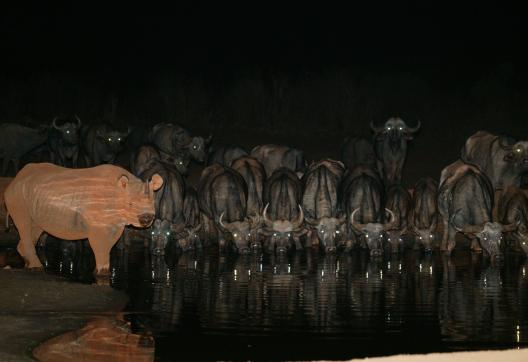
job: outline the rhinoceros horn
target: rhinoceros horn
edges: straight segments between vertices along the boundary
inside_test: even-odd
[[[414,133],[418,131],[420,129],[421,125],[421,121],[419,119],[418,122],[416,126],[415,127],[411,127],[407,126],[406,128],[406,132],[409,133]]]
[[[384,127],[376,127],[372,121],[370,122],[370,126],[373,132],[376,134],[380,133],[384,131]]]

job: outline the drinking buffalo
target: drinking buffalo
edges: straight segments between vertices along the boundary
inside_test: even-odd
[[[518,228],[513,232],[511,233],[511,237],[516,244],[528,257],[528,198],[524,191],[515,187],[509,187],[503,195],[499,204],[499,215],[501,223],[506,224],[518,224]]]
[[[47,127],[40,127],[35,129],[17,124],[13,123],[4,123],[0,125],[0,136],[2,137],[0,143],[0,157],[2,160],[2,175],[6,177],[8,169],[9,162],[13,162],[14,172],[17,173],[19,169],[20,158],[45,143],[48,136]]]
[[[419,181],[414,185],[413,200],[413,232],[415,233],[419,243],[423,246],[426,252],[431,252],[434,245],[436,231],[438,223],[438,212],[437,201],[438,183],[430,177],[419,179]]]
[[[268,179],[265,184],[264,191],[264,201],[266,205],[263,211],[263,219],[265,227],[261,232],[267,237],[268,249],[272,252],[276,251],[280,253],[287,252],[291,247],[294,240],[297,249],[303,249],[299,239],[305,232],[303,227],[304,215],[303,209],[300,205],[302,197],[302,187],[300,182],[295,173],[288,169],[283,167],[276,170]]]
[[[182,177],[176,169],[172,166],[158,161],[139,175],[139,179],[146,180],[151,178],[153,174],[158,174],[163,178],[164,183],[161,189],[156,193],[155,202],[155,219],[166,223],[159,223],[160,229],[155,228],[152,235],[157,237],[152,239],[154,246],[151,248],[155,254],[163,254],[172,233],[174,233],[173,237],[177,240],[185,225],[183,211],[185,192],[185,183]]]
[[[203,170],[200,180],[198,190],[198,199],[201,210],[207,218],[215,222],[219,236],[219,245],[221,249],[225,249],[227,245],[225,235],[227,234],[233,242],[232,247],[237,251],[244,253],[249,251],[251,237],[250,232],[252,220],[246,216],[247,200],[247,188],[243,177],[237,172],[231,168],[216,163]]]
[[[62,239],[71,240],[88,239],[95,256],[97,274],[107,273],[109,269],[109,251],[121,235],[126,224],[144,228],[150,226],[155,217],[154,200],[154,192],[162,186],[163,180],[159,174],[153,174],[151,178],[144,182],[122,168],[111,165],[102,165],[94,168],[76,169],[69,169],[47,163],[29,164],[20,171],[5,191],[5,201],[6,207],[21,237],[17,249],[29,268],[38,268],[43,267],[35,251],[35,245],[43,231]]]
[[[377,160],[373,146],[370,140],[360,137],[352,137],[346,139],[342,147],[341,152],[341,159],[345,165],[349,169],[353,169],[357,166],[361,165],[368,166],[373,168],[377,168]]]
[[[338,191],[344,172],[344,166],[341,162],[328,159],[324,159],[311,165],[303,178],[303,192],[302,205],[305,215],[305,219],[311,228],[310,235],[313,244],[319,245],[327,252],[333,252],[336,250],[338,241],[345,235],[345,227],[346,215],[339,212],[338,203]]]
[[[53,120],[51,129],[48,138],[48,145],[50,150],[51,162],[65,167],[68,166],[75,168],[78,166],[79,144],[79,134],[82,123],[80,119],[75,115],[75,121],[66,121],[59,125],[58,122],[58,116]]]
[[[384,216],[383,210],[384,198],[384,191],[383,184],[376,170],[366,166],[359,166],[354,169],[347,172],[342,183],[342,208],[346,213],[348,221],[348,228],[347,235],[348,239],[346,249],[350,250],[353,242],[357,237],[362,236],[362,245],[369,247],[371,255],[381,255],[383,251],[382,244],[385,229],[382,223]]]
[[[463,233],[471,239],[473,250],[480,251],[482,246],[493,258],[498,256],[503,233],[515,230],[516,224],[503,225],[492,221],[493,195],[493,187],[487,176],[475,166],[458,161],[455,168],[452,164],[442,171],[442,182],[439,187],[438,198],[438,209],[444,223],[444,232],[441,249],[451,253],[455,245],[455,235],[457,231]]]
[[[290,170],[295,172],[299,175],[303,174],[306,168],[306,164],[303,151],[285,146],[279,145],[269,144],[254,147],[251,152],[250,155],[258,160],[264,167],[268,177],[276,170],[282,167],[288,168]]]
[[[199,233],[202,228],[201,217],[197,193],[195,189],[187,185],[183,208],[183,213],[185,225],[184,231],[180,236],[178,243],[182,249],[187,250],[201,247],[201,237]]]
[[[173,157],[181,153],[187,154],[193,159],[200,163],[204,162],[207,154],[207,148],[211,142],[212,136],[209,136],[206,140],[202,137],[192,137],[188,130],[177,124],[164,123],[154,125],[149,135],[149,140],[154,144],[168,157]]]
[[[412,210],[412,198],[408,191],[401,185],[394,185],[388,188],[386,207],[394,213],[394,220],[393,227],[387,230],[388,240],[390,246],[391,252],[396,253],[403,247],[403,240],[402,235],[406,233],[410,225]]]
[[[397,117],[388,119],[383,127],[377,127],[371,122],[371,128],[374,133],[375,152],[379,161],[379,167],[380,171],[383,176],[386,186],[388,187],[394,184],[400,184],[402,179],[402,172],[406,157],[407,151],[407,142],[413,139],[413,135],[420,127],[420,122],[414,127],[408,127],[402,119]]]
[[[97,124],[84,127],[81,130],[82,146],[87,167],[99,165],[105,163],[115,163],[117,156],[123,149],[128,132],[120,132],[110,125],[106,123],[101,124]]]
[[[216,162],[222,165],[227,166],[232,166],[232,162],[239,157],[248,156],[248,152],[241,147],[237,146],[222,146],[209,153],[208,157],[207,164],[210,165]]]

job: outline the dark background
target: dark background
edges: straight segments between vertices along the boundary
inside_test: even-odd
[[[410,147],[404,181],[410,184],[423,175],[438,176],[441,168],[456,158],[465,139],[479,129],[510,134],[519,139],[527,139],[528,101],[525,30],[520,9],[483,5],[450,6],[431,1],[401,2],[390,7],[383,3],[372,2],[369,8],[323,8],[323,4],[285,7],[269,3],[244,7],[178,7],[76,4],[68,7],[4,7],[0,13],[1,48],[0,93],[0,120],[33,124],[50,122],[57,115],[77,114],[86,123],[106,120],[121,128],[127,125],[149,125],[165,121],[181,123],[196,134],[214,133],[216,144],[237,143],[248,147],[269,142],[284,143],[304,149],[309,159],[327,156],[339,158],[339,148],[345,137],[356,134],[370,136],[369,121],[382,124],[390,116],[399,116],[412,125],[420,119],[423,127]]]

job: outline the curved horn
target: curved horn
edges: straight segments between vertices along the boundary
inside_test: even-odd
[[[468,225],[460,226],[456,224],[455,218],[458,213],[459,212],[455,212],[455,214],[451,217],[450,221],[454,228],[458,231],[464,233],[477,234],[482,231],[483,227],[483,225]]]
[[[296,220],[292,222],[293,228],[293,229],[297,229],[300,228],[304,220],[304,213],[302,208],[301,205],[298,204],[299,212],[298,216]]]
[[[380,133],[384,131],[384,127],[376,127],[373,122],[372,120],[370,123],[370,126],[373,132],[377,134],[378,133]]]
[[[201,230],[202,226],[202,225],[200,222],[197,226],[193,227],[192,226],[192,231],[195,232],[197,232]]]
[[[346,222],[346,216],[347,215],[343,214],[336,219],[338,219],[338,223],[342,224],[342,223]]]
[[[354,217],[357,211],[359,211],[359,208],[356,208],[352,213],[350,219],[353,228],[354,228],[360,231],[363,231],[365,227],[365,224],[363,224],[355,222]]]
[[[59,118],[60,117],[55,117],[52,122],[52,127],[58,130],[61,130],[62,128],[63,127],[59,127],[56,123],[56,122]]]
[[[307,223],[311,225],[316,225],[318,224],[320,219],[316,219],[309,217],[311,216],[305,215],[304,218]]]
[[[389,213],[390,217],[388,222],[385,224],[384,225],[384,229],[386,230],[393,229],[396,225],[397,220],[394,214],[390,209],[386,208],[385,207],[385,211]]]
[[[273,223],[272,221],[268,219],[267,215],[267,211],[269,204],[270,203],[267,203],[263,211],[262,216],[263,214],[263,219],[265,223],[268,227],[272,227]]]
[[[421,121],[419,119],[418,122],[416,126],[414,127],[410,127],[408,126],[406,127],[406,131],[409,133],[414,133],[420,129],[421,125]]]
[[[224,225],[223,221],[223,217],[225,212],[222,212],[219,218],[219,223],[222,228],[226,229],[228,228]]]
[[[80,119],[76,114],[75,116],[74,116],[77,121],[77,127],[80,128],[82,124],[81,120]]]

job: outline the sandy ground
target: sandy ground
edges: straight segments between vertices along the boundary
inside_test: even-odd
[[[123,293],[106,286],[88,285],[70,282],[55,276],[39,272],[20,269],[0,269],[0,361],[32,361],[32,349],[40,343],[62,333],[83,327],[88,319],[94,316],[103,314],[114,315],[125,307],[128,297]]]
[[[431,362],[495,362],[499,361],[504,362],[524,362],[528,361],[528,349],[513,349],[515,350],[494,351],[461,352],[447,353],[440,353],[408,355],[400,355],[385,357],[380,357],[360,359],[352,359],[353,362],[365,361],[372,362],[416,362],[420,361]]]

